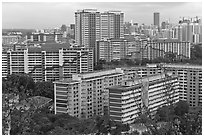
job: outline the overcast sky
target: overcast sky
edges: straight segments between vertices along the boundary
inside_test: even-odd
[[[106,3],[98,2],[99,3],[87,2],[84,3],[80,2],[76,3],[70,2],[64,3],[60,2],[60,3],[36,2],[30,3],[32,2],[24,3],[20,2],[16,3],[10,3],[12,2],[7,3],[3,2],[2,5],[2,28],[16,28],[35,29],[39,29],[60,27],[63,24],[69,25],[70,23],[74,23],[74,12],[80,9],[94,8],[101,12],[109,10],[121,10],[125,15],[125,21],[130,21],[137,22],[140,24],[144,23],[148,25],[153,24],[153,12],[160,12],[160,22],[170,19],[171,22],[176,23],[178,22],[179,18],[184,16],[189,17],[202,16],[202,4],[198,2],[185,3],[183,2],[169,2],[171,3],[163,2],[165,3],[159,2],[143,2],[145,3],[139,2],[126,2],[128,3],[120,2],[111,2]]]

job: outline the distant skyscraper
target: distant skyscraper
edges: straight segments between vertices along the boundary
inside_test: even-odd
[[[84,46],[88,48],[92,48],[94,51],[93,55],[94,59],[94,65],[96,62],[95,58],[96,58],[95,48],[95,44],[96,40],[100,40],[100,34],[101,36],[100,29],[100,12],[96,12],[98,11],[95,9],[85,9],[83,10],[79,10],[76,12],[75,13],[75,38],[76,44],[80,46]]]
[[[95,42],[100,39],[100,13],[95,9],[85,9],[83,10],[79,10],[76,12],[75,13],[75,39],[77,44],[80,45],[84,45],[85,47],[94,48],[95,46]]]
[[[154,15],[154,25],[158,26],[159,28],[160,24],[160,16],[159,18],[160,14],[161,13],[155,12]]]
[[[124,22],[124,13],[123,13],[120,11],[109,11],[102,13],[96,11],[98,10],[94,9],[86,9],[82,10],[78,10],[76,13],[75,11],[75,40],[77,45],[82,45],[88,48],[90,48],[94,49],[94,65],[97,64],[97,59],[96,42],[97,40],[113,38],[117,39],[125,37],[124,36],[124,30],[123,26]]]

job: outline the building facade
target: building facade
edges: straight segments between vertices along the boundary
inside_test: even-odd
[[[7,64],[7,52],[6,51],[2,51],[2,77],[6,77],[8,72],[6,71],[8,71]]]
[[[164,75],[166,74],[159,74],[146,77],[138,79],[138,78],[130,81],[130,80],[126,81],[124,85],[110,87],[109,90],[109,114],[112,119],[116,121],[120,122],[124,124],[129,124],[133,123],[135,119],[138,115],[141,112],[145,111],[144,107],[149,110],[150,114],[154,116],[158,108],[164,105],[167,105],[171,100],[174,104],[175,103],[179,101],[179,87],[178,78],[176,75],[172,75],[172,73],[168,73],[169,78]],[[167,88],[170,84],[171,85],[171,89]],[[167,94],[168,91],[168,96]]]
[[[94,51],[94,64],[96,64],[98,62],[96,45],[96,41],[102,40],[105,39],[113,38],[117,39],[125,37],[124,36],[124,31],[123,27],[124,21],[124,13],[123,13],[120,11],[109,11],[102,13],[99,12],[95,9],[86,9],[82,10],[78,10],[76,13],[75,11],[75,40],[77,45],[88,47],[93,49]]]
[[[185,67],[185,65],[179,65],[181,66],[169,64],[163,67],[159,67],[155,63],[146,67],[119,68],[112,70],[102,71],[80,74],[74,74],[71,80],[60,80],[54,82],[55,102],[55,113],[68,113],[71,115],[81,118],[90,118],[95,115],[101,115],[108,114],[116,120],[120,121],[124,123],[132,123],[139,111],[138,103],[141,108],[144,101],[153,116],[159,107],[166,104],[166,102],[171,101],[176,102],[180,100],[185,100],[189,103],[191,108],[201,106],[202,102],[202,78],[201,67]],[[164,92],[168,90],[171,94],[167,96]],[[146,91],[145,94],[141,91]],[[137,99],[137,104],[135,103]]]
[[[158,40],[141,40],[139,44],[137,45],[139,50],[140,51],[134,51],[139,54],[139,59],[143,59],[145,58],[151,60],[155,59],[159,57],[163,57],[164,58],[166,54],[171,53],[175,54],[175,59],[187,59],[192,57],[190,55],[191,51],[191,46],[189,42],[181,42],[175,39],[165,39],[161,40],[162,39]]]
[[[18,43],[18,42],[21,37],[17,35],[3,35],[2,38],[2,44],[5,45],[14,44]]]
[[[53,32],[55,33],[40,32],[34,32],[31,34],[26,35],[26,41],[37,42],[42,42],[40,43],[47,42],[62,42],[63,40],[63,34],[61,33],[57,33]]]
[[[179,99],[182,100],[187,101],[189,105],[191,108],[202,107],[202,66],[182,64],[164,64],[162,67],[166,69],[166,71],[168,71],[172,72],[177,75],[178,75],[178,81],[180,86],[179,95]],[[158,68],[157,65],[154,64],[150,65],[146,66],[153,71],[157,70],[156,69],[160,70],[156,73],[160,73],[161,72],[161,68]]]
[[[179,60],[180,59],[186,59],[191,57],[191,46],[189,42],[181,42],[177,40],[173,39],[159,40],[149,40],[147,39],[134,41],[126,39],[106,39],[108,40],[103,40],[97,41],[96,45],[96,49],[95,53],[96,53],[97,60],[101,59],[106,61],[109,62],[113,60],[118,60],[126,58],[137,59],[141,60],[144,59],[153,60],[160,57],[162,58],[166,57],[167,54],[171,53],[175,55],[175,59]]]
[[[154,25],[158,27],[160,27],[160,13],[156,12],[154,14]]]
[[[95,9],[85,9],[83,10],[79,10],[76,12],[75,13],[75,40],[77,45],[82,46],[89,48],[92,48],[94,51],[93,55],[95,60],[96,55],[95,54],[95,48],[96,40],[100,40],[101,36],[100,27],[100,13]],[[96,62],[94,59],[94,63]]]
[[[111,62],[113,60],[120,60],[125,58],[127,54],[128,47],[129,41],[128,41],[125,39],[107,39],[109,40],[105,40],[97,41],[96,48],[97,46],[97,52],[98,50],[97,55],[99,61],[99,59],[106,60],[106,62]]]
[[[100,14],[101,18],[101,39],[108,39],[113,38],[115,39],[124,38],[124,13],[123,13],[120,11],[107,11],[105,12]]]
[[[95,47],[95,41],[100,39],[100,13],[95,9],[85,9],[83,10],[79,10],[76,12],[75,13],[75,40],[77,44],[81,46],[82,45],[86,47],[93,48]]]
[[[90,72],[93,71],[93,51],[86,48],[65,48],[60,49],[54,44],[51,46],[50,44],[49,48],[35,47],[31,47],[24,50],[16,51],[7,51],[7,58],[4,57],[4,63],[2,67],[4,69],[3,74],[4,75],[10,74],[27,73],[31,73],[32,78],[33,76],[34,81],[50,81],[62,79],[71,78],[71,74],[80,73]],[[7,71],[5,70],[7,65]]]
[[[134,74],[133,73],[135,72],[124,73],[122,69],[118,68],[114,69],[116,70],[111,70],[95,72],[91,73],[83,74],[79,74],[73,75],[72,80],[70,81],[55,81],[54,83],[55,101],[56,106],[55,113],[69,113],[69,114],[74,116],[79,117],[89,118],[95,115],[103,115],[108,113],[108,104],[109,106],[108,98],[109,100],[108,87],[109,87],[122,84],[124,80],[130,79]]]

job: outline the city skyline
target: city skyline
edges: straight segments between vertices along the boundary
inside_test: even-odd
[[[121,10],[124,14],[124,22],[128,22],[132,21],[141,24],[143,23],[147,25],[153,24],[153,12],[160,12],[160,22],[165,21],[170,19],[170,22],[174,23],[178,23],[180,17],[189,17],[202,16],[202,4],[198,2],[113,2],[80,2],[57,2],[53,3],[45,2],[41,3],[37,2],[20,2],[22,3],[16,2],[2,2],[2,28],[5,29],[20,29],[18,28],[25,29],[48,29],[52,28],[59,27],[63,24],[68,25],[72,23],[75,23],[74,18],[74,14],[77,10],[84,9],[89,9],[91,8],[96,9],[100,12],[111,10]],[[113,6],[114,3],[114,8],[112,8]]]

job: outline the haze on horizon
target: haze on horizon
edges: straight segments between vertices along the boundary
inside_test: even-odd
[[[143,23],[148,25],[153,24],[153,12],[160,12],[160,23],[163,21],[170,20],[171,23],[178,23],[180,17],[193,17],[197,16],[202,17],[202,2],[65,2],[57,2],[53,3],[45,2],[2,2],[2,29],[44,29],[48,28],[49,29],[59,27],[63,24],[70,25],[68,24],[74,23],[74,18],[75,20],[74,14],[77,10],[82,9],[87,9],[92,8],[96,9],[101,12],[112,10],[119,10],[124,12],[125,18],[124,22],[131,21],[141,24]]]

